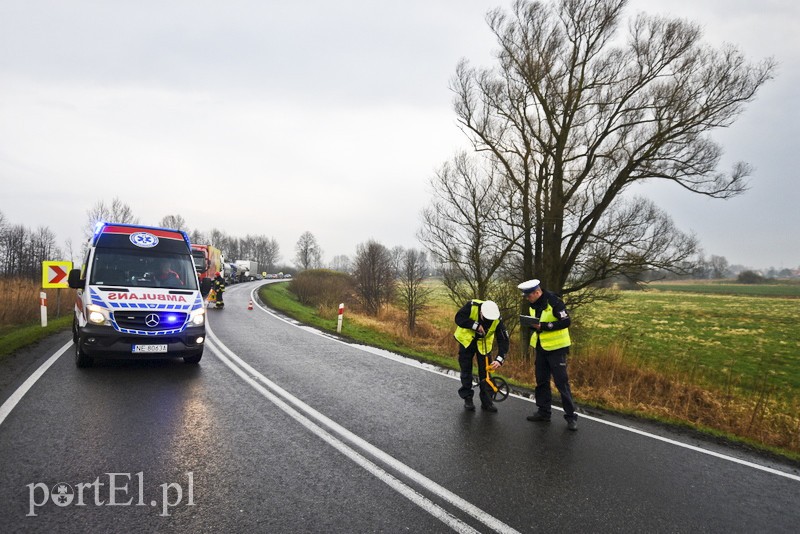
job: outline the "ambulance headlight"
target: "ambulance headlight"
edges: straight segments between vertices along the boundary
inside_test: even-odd
[[[97,325],[106,325],[110,324],[108,312],[106,309],[96,305],[88,305],[87,308],[88,313],[87,318],[87,322]]]
[[[205,308],[198,308],[200,309],[193,310],[190,315],[190,323],[195,326],[202,326],[205,321]]]

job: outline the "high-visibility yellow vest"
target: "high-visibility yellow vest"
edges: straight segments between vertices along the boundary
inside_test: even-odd
[[[533,348],[537,346],[537,339],[539,340],[543,349],[550,351],[571,346],[571,341],[568,328],[550,331],[542,330],[540,333],[533,329],[530,344]],[[540,318],[540,324],[555,322],[559,320],[554,316],[552,307],[548,301],[547,307],[544,309]],[[530,311],[530,315],[535,315],[535,310],[531,306]]]
[[[486,355],[492,350],[495,332],[496,328],[499,323],[499,319],[492,322],[484,338],[478,340],[477,344],[478,352],[482,355]],[[474,330],[458,326],[454,334],[455,337],[460,344],[466,348],[472,343],[476,335]],[[473,299],[470,314],[470,318],[474,322],[478,321],[479,315],[479,305],[484,301]]]

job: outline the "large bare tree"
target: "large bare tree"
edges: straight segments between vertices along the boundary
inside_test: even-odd
[[[624,25],[625,0],[558,0],[550,2],[517,0],[511,11],[491,10],[486,19],[500,46],[495,68],[475,68],[462,60],[452,81],[458,121],[477,151],[486,154],[513,192],[508,197],[516,215],[509,222],[516,226],[514,253],[519,255],[520,278],[540,277],[548,288],[569,294],[615,276],[635,276],[648,269],[682,270],[696,250],[695,239],[676,230],[669,216],[644,199],[624,194],[632,184],[653,179],[668,180],[694,193],[725,199],[745,191],[749,165],[739,162],[727,173],[718,171],[722,148],[708,136],[712,130],[730,126],[763,84],[772,77],[775,65],[771,59],[752,64],[732,45],[715,48],[702,42],[700,27],[685,20],[640,14]],[[467,210],[471,204],[452,198]]]

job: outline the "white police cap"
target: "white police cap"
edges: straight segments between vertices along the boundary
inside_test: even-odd
[[[517,286],[523,293],[527,294],[532,292],[539,288],[540,284],[540,280],[536,279],[532,279],[522,283]]]

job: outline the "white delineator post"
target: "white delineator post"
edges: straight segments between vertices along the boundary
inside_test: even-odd
[[[40,300],[41,322],[41,326],[46,328],[47,324],[47,293],[43,291],[40,294]]]
[[[337,333],[341,333],[342,324],[343,318],[344,303],[340,303],[338,310],[338,312]]]

